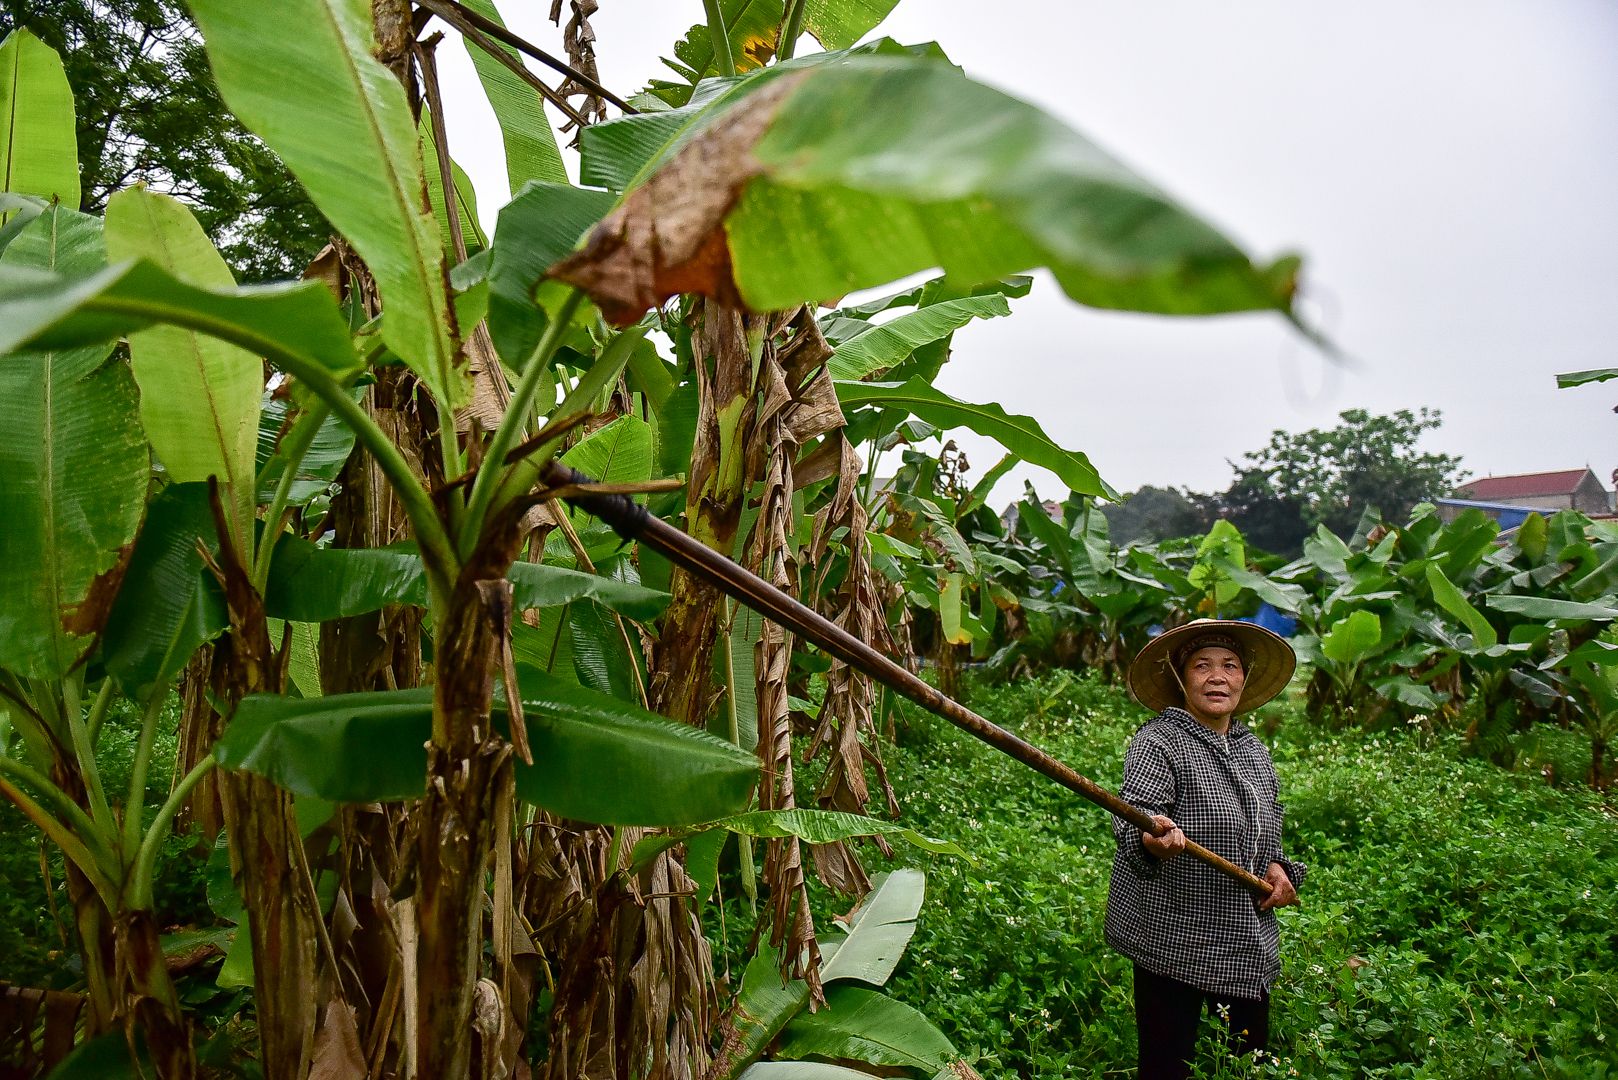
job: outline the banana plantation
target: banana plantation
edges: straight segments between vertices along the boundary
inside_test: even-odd
[[[1155,630],[1204,616],[1252,618],[1265,606],[1294,621],[1293,646],[1312,674],[1303,688],[1305,712],[1321,726],[1378,728],[1414,722],[1461,727],[1480,751],[1497,755],[1511,736],[1544,724],[1580,731],[1589,743],[1588,773],[1578,778],[1603,789],[1615,778],[1609,745],[1618,734],[1618,646],[1618,527],[1574,511],[1534,514],[1508,533],[1475,508],[1443,523],[1432,504],[1421,504],[1405,524],[1386,523],[1372,510],[1347,541],[1322,526],[1290,563],[1250,548],[1229,522],[1218,522],[1206,536],[1117,548],[1109,542],[1107,520],[1087,498],[1073,497],[1055,518],[1032,497],[1019,504],[1010,529],[991,514],[971,519],[972,544],[963,546],[961,615],[939,618],[940,670],[975,654],[1001,675],[1048,666],[1097,668],[1114,682]],[[996,625],[993,606],[971,611],[976,596],[1000,597],[1013,612],[1014,628]],[[912,603],[936,612],[939,592],[912,585]]]
[[[650,544],[629,542],[584,506],[630,503],[894,658],[927,657],[945,691],[973,658],[1000,668],[1082,665],[1116,673],[1153,626],[1271,606],[1297,616],[1311,708],[1336,723],[1454,714],[1486,737],[1534,722],[1587,728],[1593,781],[1608,779],[1617,690],[1618,530],[1568,514],[1533,519],[1502,545],[1487,520],[1371,522],[1348,543],[1322,530],[1297,562],[1278,566],[1226,526],[1197,541],[1113,548],[1094,501],[1114,494],[1083,455],[993,402],[958,401],[934,386],[962,325],[1008,314],[1038,268],[1075,304],[1184,317],[1261,310],[1291,320],[1298,260],[1258,261],[1074,130],[961,72],[939,47],[878,36],[892,0],[705,0],[664,78],[621,98],[592,75],[586,7],[576,2],[564,60],[507,31],[492,0],[186,0],[224,105],[286,165],[332,230],[302,279],[242,287],[185,202],[136,184],[82,213],[74,95],[58,53],[24,28],[0,44],[0,791],[30,823],[46,878],[57,872],[68,990],[4,987],[18,1075],[81,1075],[808,1080],[865,1075],[976,1076],[918,1005],[883,996],[924,901],[920,872],[866,867],[894,844],[957,850],[904,827],[881,757],[892,694]],[[446,29],[464,41],[502,134],[510,200],[480,219],[446,117],[433,49]],[[157,919],[161,858],[179,843],[207,860],[208,924],[177,935]],[[986,504],[992,486],[1017,461],[1048,469],[1074,494],[1058,518],[1028,501],[1008,527]],[[757,904],[745,964],[717,961],[713,897],[727,889]],[[1006,457],[971,485],[928,442],[955,428],[995,439]],[[570,117],[579,183],[571,183],[546,107]],[[112,784],[107,747],[126,730],[132,762]],[[818,918],[810,888],[830,890],[848,915]],[[905,456],[895,481],[875,482],[882,452]],[[155,775],[161,741],[174,742],[172,776]],[[240,987],[223,1010],[203,987]]]

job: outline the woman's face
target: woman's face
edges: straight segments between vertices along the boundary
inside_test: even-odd
[[[1187,710],[1202,722],[1223,726],[1238,707],[1245,683],[1245,674],[1240,656],[1226,648],[1211,646],[1196,651],[1186,661],[1182,676],[1185,688]]]

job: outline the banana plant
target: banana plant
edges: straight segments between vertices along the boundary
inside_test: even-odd
[[[829,988],[826,1007],[809,1012],[810,988],[802,981],[781,982],[776,961],[766,953],[756,956],[744,973],[727,1039],[711,1075],[722,1080],[798,1075],[778,1062],[823,1058],[878,1067],[922,1068],[935,1075],[950,1070],[963,1077],[976,1076],[947,1038],[913,1008],[878,992],[891,976],[914,932],[925,890],[925,877],[917,870],[900,870],[876,876],[869,896],[844,920],[846,934],[828,936],[822,945],[825,957],[821,976]],[[849,1068],[852,1076],[868,1076],[872,1073]],[[757,1063],[768,1052],[773,1062]]]

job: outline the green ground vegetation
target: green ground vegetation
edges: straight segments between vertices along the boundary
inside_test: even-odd
[[[1460,739],[1421,721],[1392,732],[1324,731],[1292,700],[1263,710],[1255,723],[1274,750],[1288,812],[1288,850],[1312,867],[1301,907],[1283,913],[1284,972],[1274,1000],[1275,1062],[1255,1066],[1220,1060],[1205,1039],[1201,1076],[1600,1079],[1618,1068],[1618,825],[1612,806],[1582,785],[1549,786],[1536,765],[1513,773],[1470,754]],[[884,757],[910,827],[958,842],[975,861],[932,856],[901,845],[895,861],[925,868],[929,889],[918,930],[889,988],[893,996],[922,1008],[989,1079],[1130,1075],[1134,1041],[1128,963],[1104,946],[1101,929],[1112,846],[1107,816],[929,715],[901,707]],[[1118,786],[1124,746],[1144,715],[1121,691],[1090,675],[1056,672],[1006,685],[964,681],[974,708],[1045,747],[1102,784]],[[0,847],[0,944],[9,977],[25,985],[72,987],[78,974],[42,881],[37,836],[11,807],[0,807],[7,844]],[[157,876],[158,917],[170,932],[207,931],[213,922],[204,897],[205,856],[188,837],[171,838]],[[742,964],[752,923],[731,868],[722,886],[726,922],[708,919],[713,934]],[[127,768],[138,718],[114,714],[101,735],[111,783]],[[180,978],[181,993],[204,1006],[228,999],[210,962]],[[51,899],[65,913],[59,855],[51,854]],[[819,923],[848,906],[817,887]],[[172,738],[158,738],[155,756],[173,755]]]
[[[1283,913],[1283,974],[1275,995],[1273,1028],[1279,1059],[1257,1069],[1216,1060],[1206,1039],[1201,1075],[1440,1078],[1596,1078],[1618,1073],[1618,826],[1612,808],[1584,787],[1552,788],[1536,773],[1510,772],[1468,755],[1459,739],[1417,722],[1391,732],[1337,734],[1308,723],[1294,701],[1263,710],[1257,723],[1275,754],[1288,813],[1287,849],[1312,867],[1299,907]],[[978,1051],[977,1069],[987,1078],[1132,1075],[1134,1038],[1128,965],[1102,941],[1102,921],[1113,845],[1107,816],[930,716],[906,708],[887,762],[911,827],[960,842],[978,861],[928,860],[929,893],[919,929],[889,991],[925,1009],[959,1047]],[[1117,789],[1124,747],[1144,715],[1121,690],[1087,677],[1057,673],[1003,687],[968,683],[974,708],[1047,748],[1090,777]]]

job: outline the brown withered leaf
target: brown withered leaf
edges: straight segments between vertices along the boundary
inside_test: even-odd
[[[75,636],[98,636],[104,628],[119,590],[134,549],[134,541],[132,540],[118,549],[113,565],[92,579],[82,600],[64,606],[61,612],[61,623],[65,633]]]
[[[484,432],[494,432],[504,416],[511,398],[511,388],[494,348],[485,322],[480,322],[462,344],[473,383],[472,401],[456,414],[456,428],[463,435],[476,428]]]
[[[625,327],[672,296],[690,292],[710,297],[729,307],[743,308],[734,280],[723,222],[749,180],[762,171],[752,152],[780,106],[808,73],[796,73],[775,78],[734,107],[679,151],[592,230],[584,247],[552,267],[551,276],[584,289],[611,324]]]
[[[753,451],[766,462],[763,481],[763,502],[755,528],[753,554],[755,572],[788,593],[796,592],[796,548],[792,499],[792,466],[798,447],[787,421],[794,404],[777,352],[767,347],[762,357],[760,418]],[[758,754],[761,766],[759,801],[761,810],[782,810],[796,807],[787,686],[793,637],[776,622],[765,620],[755,653]],[[768,840],[763,876],[770,893],[771,944],[781,951],[783,977],[804,979],[808,983],[812,1007],[825,1001],[819,978],[820,955],[809,908],[801,845],[796,837]]]
[[[890,815],[897,816],[899,808],[878,752],[873,713],[874,693],[869,678],[836,660],[827,674],[827,690],[805,761],[825,750],[829,758],[815,797],[819,808],[858,814],[867,813],[870,793],[865,766],[874,766]],[[841,432],[826,440],[838,447],[837,486],[830,503],[816,517],[808,557],[817,564],[828,564],[830,536],[840,527],[847,527],[843,542],[848,557],[845,575],[834,596],[834,622],[860,639],[891,647],[886,635],[885,600],[880,588],[881,578],[872,568],[866,538],[867,514],[856,493],[861,469],[858,457]],[[814,848],[817,872],[828,885],[848,895],[860,895],[869,890],[869,880],[847,841]],[[892,851],[880,836],[874,840],[885,855]]]
[[[314,1039],[308,1076],[310,1080],[343,1080],[366,1075],[366,1061],[360,1042],[354,1010],[341,1000],[333,999],[326,1004],[322,1024]]]

